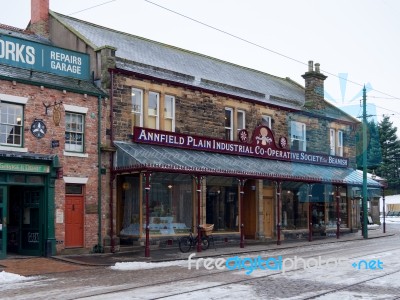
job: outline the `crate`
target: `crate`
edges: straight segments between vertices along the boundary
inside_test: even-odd
[[[214,227],[214,224],[204,224],[200,225],[202,231],[204,235],[208,236],[211,235]]]

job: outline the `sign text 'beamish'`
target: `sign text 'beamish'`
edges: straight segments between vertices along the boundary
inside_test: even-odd
[[[87,54],[68,50],[39,43],[4,35],[0,36],[0,63],[12,66],[35,71],[51,73],[61,76],[71,77],[83,80],[90,80],[89,61],[89,57]]]
[[[272,132],[268,127],[260,126],[254,130],[250,143],[243,143],[199,136],[191,135],[187,135],[139,127],[135,127],[133,140],[134,142],[152,144],[180,148],[213,152],[237,155],[250,156],[254,157],[313,164],[318,165],[323,165],[339,167],[348,167],[348,159],[341,157],[297,151],[291,151],[287,149],[276,147],[275,140]]]

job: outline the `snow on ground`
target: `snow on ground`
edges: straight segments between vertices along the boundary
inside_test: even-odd
[[[10,273],[3,271],[1,272],[0,273],[0,284],[9,283],[14,283],[29,280],[33,279],[16,274]]]
[[[183,267],[187,267],[189,265],[188,264],[187,260],[174,260],[176,261],[160,262],[121,262],[117,263],[113,266],[109,267],[112,269],[115,270],[120,270],[124,271],[129,270],[139,270],[148,269],[159,268],[175,266]]]

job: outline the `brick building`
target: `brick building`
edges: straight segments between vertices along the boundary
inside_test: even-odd
[[[320,72],[319,64],[310,63],[304,75],[305,87],[287,78],[281,78],[223,61],[107,28],[49,11],[47,1],[33,1],[33,5],[47,20],[49,38],[57,46],[87,53],[91,60],[91,71],[110,96],[105,152],[110,155],[110,168],[107,219],[107,239],[112,251],[116,251],[119,243],[145,242],[147,251],[150,242],[173,241],[201,223],[214,224],[215,238],[221,240],[240,239],[240,246],[244,246],[244,239],[267,239],[308,238],[318,235],[329,236],[359,230],[359,211],[358,200],[354,198],[354,188],[362,186],[362,176],[355,171],[355,132],[358,121],[325,101],[323,95],[325,75]],[[376,181],[368,180],[370,186],[381,187]]]
[[[87,54],[55,47],[47,38],[35,34],[31,31],[0,25],[0,259],[11,253],[40,256],[62,253],[65,249],[78,247],[88,251],[100,244],[100,240],[105,231],[100,218],[101,206],[101,180],[101,157],[99,157],[99,145],[104,137],[105,125],[102,119],[105,113],[104,93],[90,81],[89,58]]]

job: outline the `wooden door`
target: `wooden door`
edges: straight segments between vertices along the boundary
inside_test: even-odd
[[[84,243],[83,239],[84,233],[83,227],[84,223],[83,213],[83,206],[84,200],[83,195],[66,195],[65,204],[65,247],[83,247]]]
[[[273,232],[273,226],[274,228],[273,219],[273,198],[265,197],[263,197],[264,207],[264,233],[266,238],[272,238]]]
[[[257,223],[256,197],[255,184],[254,180],[248,180],[244,187],[243,212],[243,216],[244,232],[245,238],[252,239],[256,239]]]

